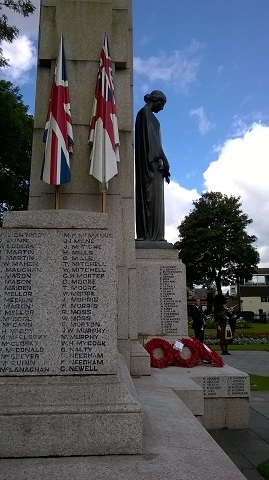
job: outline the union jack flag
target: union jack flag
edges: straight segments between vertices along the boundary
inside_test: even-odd
[[[70,154],[73,150],[73,138],[72,125],[68,84],[64,49],[63,42],[63,37],[61,36],[60,44],[56,63],[47,116],[43,139],[45,143],[45,150],[43,164],[41,174],[41,180],[52,185],[58,185],[70,182],[71,178],[70,173]]]
[[[98,73],[91,121],[90,124],[88,143],[92,146],[90,156],[90,174],[94,177],[101,183],[103,193],[107,188],[107,184],[110,179],[118,173],[117,163],[120,161],[119,150],[119,136],[114,90],[114,85],[113,81],[111,60],[109,51],[108,38],[105,33],[103,46],[101,51],[99,68]]]

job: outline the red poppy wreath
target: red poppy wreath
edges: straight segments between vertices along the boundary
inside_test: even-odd
[[[190,368],[198,365],[200,361],[200,355],[195,344],[191,338],[184,338],[180,339],[180,341],[184,346],[182,352],[185,348],[190,351],[190,356],[186,358],[183,357],[181,352],[178,351],[174,349],[174,364],[177,366],[181,367]]]
[[[151,366],[157,368],[163,368],[167,367],[173,363],[174,359],[174,350],[172,345],[167,341],[163,339],[159,338],[154,338],[152,339],[146,343],[144,347],[146,350],[150,355],[151,361]],[[162,350],[163,354],[162,358],[157,358],[154,354],[154,350],[158,349]]]
[[[201,360],[203,360],[217,367],[223,367],[224,363],[222,359],[216,351],[212,350],[209,346],[202,343],[197,339],[193,337],[191,337],[193,342],[195,345],[200,356]]]

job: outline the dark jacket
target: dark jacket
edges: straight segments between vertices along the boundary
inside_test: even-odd
[[[192,326],[194,330],[198,329],[197,330],[202,328],[204,324],[205,316],[204,312],[203,312],[201,307],[197,307],[196,305],[193,305],[191,311],[191,316],[193,321]]]

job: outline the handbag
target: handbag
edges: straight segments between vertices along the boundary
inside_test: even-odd
[[[230,325],[226,325],[225,328],[225,339],[227,340],[232,338],[232,333]]]

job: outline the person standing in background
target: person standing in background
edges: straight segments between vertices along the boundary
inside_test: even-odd
[[[192,306],[191,313],[192,321],[193,319],[192,327],[194,330],[194,334],[196,339],[203,343],[204,339],[204,328],[206,320],[206,316],[202,309],[200,300],[201,299],[197,298],[194,305]]]
[[[217,338],[220,340],[220,346],[222,351],[222,355],[230,355],[230,352],[228,352],[228,345],[233,344],[233,337],[234,333],[231,331],[233,327],[235,332],[235,320],[231,311],[224,303],[222,310],[218,313],[216,315]],[[228,325],[230,332],[230,336],[228,339],[226,335],[226,329]]]

